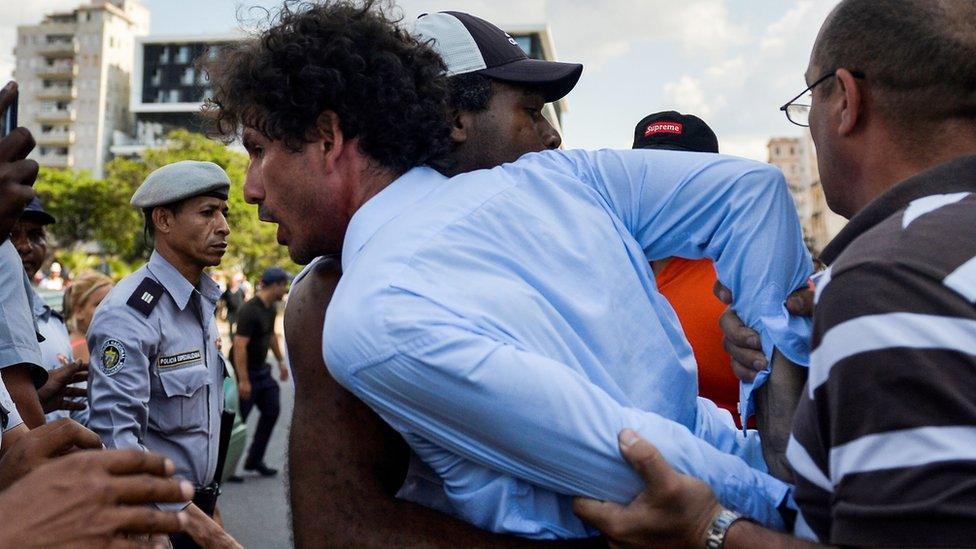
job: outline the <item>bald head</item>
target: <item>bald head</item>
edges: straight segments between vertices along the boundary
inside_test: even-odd
[[[844,0],[831,13],[821,30],[812,54],[811,63],[821,74],[807,76],[813,78],[839,68],[863,71],[879,113],[894,125],[906,128],[952,119],[967,118],[976,126],[976,0]]]

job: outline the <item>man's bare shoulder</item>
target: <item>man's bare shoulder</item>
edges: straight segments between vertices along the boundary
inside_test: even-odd
[[[320,326],[324,319],[326,308],[330,302],[341,275],[341,263],[338,257],[326,256],[316,260],[302,271],[290,290],[288,303],[285,312],[285,328],[287,337],[290,328],[307,329],[311,327],[313,322]],[[321,334],[321,329],[318,334],[320,340]]]

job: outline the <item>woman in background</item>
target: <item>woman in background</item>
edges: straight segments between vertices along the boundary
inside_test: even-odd
[[[64,315],[68,326],[73,357],[87,364],[90,358],[85,336],[92,318],[97,307],[113,287],[112,280],[107,276],[96,271],[89,270],[81,273],[74,278],[64,295]]]

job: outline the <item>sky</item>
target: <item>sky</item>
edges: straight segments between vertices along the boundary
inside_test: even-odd
[[[805,88],[803,76],[819,26],[838,0],[395,0],[397,8],[408,21],[425,12],[451,9],[471,13],[503,27],[507,25],[548,24],[559,60],[584,63],[583,78],[567,98],[568,109],[563,118],[563,138],[565,148],[630,148],[635,124],[647,114],[667,109],[699,115],[716,131],[722,152],[766,161],[766,143],[771,136],[799,136],[803,130],[789,123],[777,108]],[[253,26],[263,11],[248,8],[259,6],[273,9],[281,0],[141,0],[151,9],[151,35],[215,34]],[[17,25],[39,23],[44,13],[75,7],[88,0],[0,1],[0,82],[10,79],[14,63],[13,51]]]

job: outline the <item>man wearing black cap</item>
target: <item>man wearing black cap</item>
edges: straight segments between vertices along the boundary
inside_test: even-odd
[[[45,421],[49,422],[62,417],[70,417],[82,424],[87,424],[87,406],[85,402],[86,392],[83,385],[87,380],[87,365],[69,359],[72,355],[69,335],[62,316],[46,304],[35,289],[31,288],[33,314],[38,327],[38,332],[43,339],[40,343],[42,365],[50,373],[47,382],[37,391],[46,414]],[[40,200],[36,197],[29,204],[11,231],[10,238],[19,254],[29,279],[33,281],[47,257],[48,252],[46,226],[55,223],[55,218],[44,209]],[[82,384],[67,387],[67,383]]]
[[[260,418],[244,466],[244,470],[257,472],[262,476],[274,476],[278,472],[264,464],[264,455],[280,410],[280,390],[277,382],[272,378],[270,365],[266,362],[269,348],[277,360],[281,382],[288,380],[288,370],[275,327],[277,315],[277,305],[287,292],[290,277],[282,268],[273,267],[265,270],[260,280],[260,286],[253,298],[242,306],[239,313],[237,329],[233,338],[232,357],[237,376],[241,416],[245,422],[253,405],[260,409]],[[239,481],[241,477],[233,477],[232,480]]]
[[[717,278],[712,261],[707,259],[666,258],[651,262],[659,291],[666,297],[678,316],[686,336],[691,344],[698,367],[700,395],[711,400],[738,419],[739,384],[729,367],[730,358],[722,346],[722,334],[718,324],[719,316],[725,311],[725,305],[714,296],[712,290]],[[697,116],[683,114],[673,111],[665,111],[648,115],[637,124],[634,131],[633,149],[659,149],[709,153],[719,153],[717,137],[708,125]]]
[[[429,43],[445,62],[449,81],[452,150],[448,156],[450,163],[441,170],[447,176],[495,166],[516,160],[525,153],[557,148],[561,143],[560,135],[543,115],[544,104],[561,99],[574,88],[582,73],[583,65],[528,58],[514,38],[489,22],[466,13],[450,11],[422,15],[414,24],[413,33],[421,40]]]

